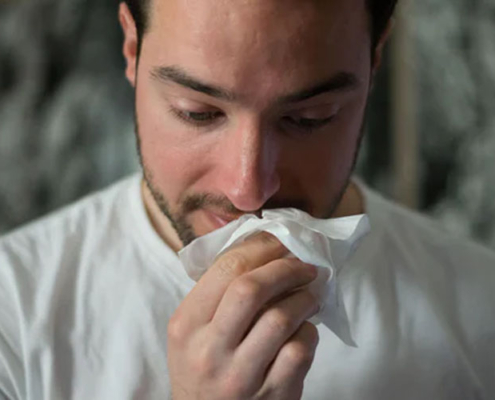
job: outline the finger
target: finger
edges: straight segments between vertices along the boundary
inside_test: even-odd
[[[221,301],[211,322],[211,328],[217,336],[221,336],[225,347],[235,349],[245,336],[248,329],[252,324],[256,316],[268,303],[273,301],[283,294],[287,296],[289,292],[311,283],[318,276],[316,267],[304,263],[297,259],[278,259],[243,275],[230,284]],[[298,314],[304,314],[303,309],[306,305],[307,301],[302,300],[300,304],[296,304],[294,310],[286,309],[292,307],[295,300],[286,299],[278,304],[280,312],[287,312],[287,316],[296,318],[299,323],[282,341],[279,346],[292,334],[300,323]]]
[[[289,338],[301,327],[305,320],[310,318],[317,313],[319,307],[316,297],[310,293],[306,288],[298,291],[268,308],[259,318],[237,349],[235,356],[239,363],[246,366],[250,371],[245,372],[255,374],[263,373],[274,359]]]
[[[234,279],[254,269],[287,255],[288,251],[275,236],[265,232],[262,232],[249,238],[241,244],[219,257],[186,297],[177,310],[178,315],[183,313],[187,314],[187,329],[195,329],[206,324],[211,321],[222,298],[227,288]]]
[[[313,362],[319,339],[317,328],[312,324],[308,322],[304,322],[296,332],[284,345],[280,350],[275,360],[268,371],[261,392],[269,394],[268,398],[300,399],[302,395],[305,378],[310,369]]]

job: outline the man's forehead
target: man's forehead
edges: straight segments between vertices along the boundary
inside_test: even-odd
[[[200,24],[206,19],[209,24],[219,20],[228,23],[256,22],[261,23],[266,19],[270,20],[271,24],[276,24],[293,15],[298,15],[300,22],[309,17],[315,17],[319,20],[338,20],[340,16],[350,11],[355,14],[366,9],[364,0],[149,0],[151,13],[160,18],[170,16],[168,22],[181,24],[185,21],[190,20]],[[176,16],[182,17],[177,21]]]
[[[152,0],[156,2],[154,24],[150,29],[153,42],[151,51],[151,68],[176,65],[201,80],[241,94],[260,102],[275,93],[280,96],[300,88],[311,87],[341,72],[354,74],[361,80],[367,80],[360,73],[370,60],[356,58],[369,55],[369,48],[365,43],[363,51],[355,51],[363,41],[359,34],[364,29],[357,9],[348,4],[362,4],[363,0]],[[322,17],[321,10],[325,10],[329,16]],[[337,12],[342,18],[331,18]]]
[[[320,46],[319,51],[323,51],[327,41],[342,42],[348,37],[357,33],[368,32],[368,17],[364,0],[151,0],[150,30],[158,33],[158,40],[162,41],[164,46],[176,46],[203,49],[210,54],[228,51],[243,53],[247,58],[251,49],[259,56],[258,50],[271,52],[304,46]]]

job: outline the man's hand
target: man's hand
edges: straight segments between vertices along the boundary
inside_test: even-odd
[[[211,400],[264,399],[301,399],[304,380],[311,366],[318,341],[318,334],[315,326],[305,321],[318,312],[318,301],[306,288],[302,288],[315,279],[317,274],[316,268],[291,258],[282,258],[289,252],[275,237],[267,233],[260,233],[221,256],[216,261],[181,304],[169,322],[168,335],[168,363],[174,400],[206,399]]]

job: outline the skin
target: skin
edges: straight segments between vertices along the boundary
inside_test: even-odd
[[[385,34],[372,59],[368,13],[364,0],[154,0],[151,5],[149,30],[144,37],[138,59],[135,25],[127,7],[121,3],[119,16],[125,37],[123,52],[127,62],[126,76],[135,89],[139,150],[144,172],[143,197],[150,220],[164,241],[177,251],[194,238],[219,228],[211,212],[229,220],[246,213],[259,213],[263,208],[297,207],[320,219],[364,212],[360,192],[349,180],[359,146],[365,110],[373,76],[379,64]],[[317,311],[317,302],[304,287],[314,278],[314,268],[297,261],[284,259],[287,250],[273,237],[262,233],[219,258],[185,299],[169,322],[168,352],[171,381],[175,399],[208,398],[255,398],[286,399],[299,398],[318,341],[316,327],[304,321]],[[306,98],[325,83],[331,84],[314,96]],[[204,120],[192,122],[183,119],[199,116]],[[183,83],[195,83],[193,90]]]

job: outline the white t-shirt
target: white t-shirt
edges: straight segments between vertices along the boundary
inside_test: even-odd
[[[135,175],[52,215],[3,237],[0,241],[0,399],[59,400],[142,400],[171,398],[166,358],[167,321],[194,283],[185,273],[176,254],[161,241],[148,220],[140,194],[140,175]],[[372,400],[405,399],[458,400],[495,398],[495,256],[485,249],[441,232],[425,219],[388,202],[365,188],[366,206],[373,230],[339,275],[353,335],[359,348],[347,347],[324,326],[319,326],[320,340],[314,363],[306,379],[303,399]]]

